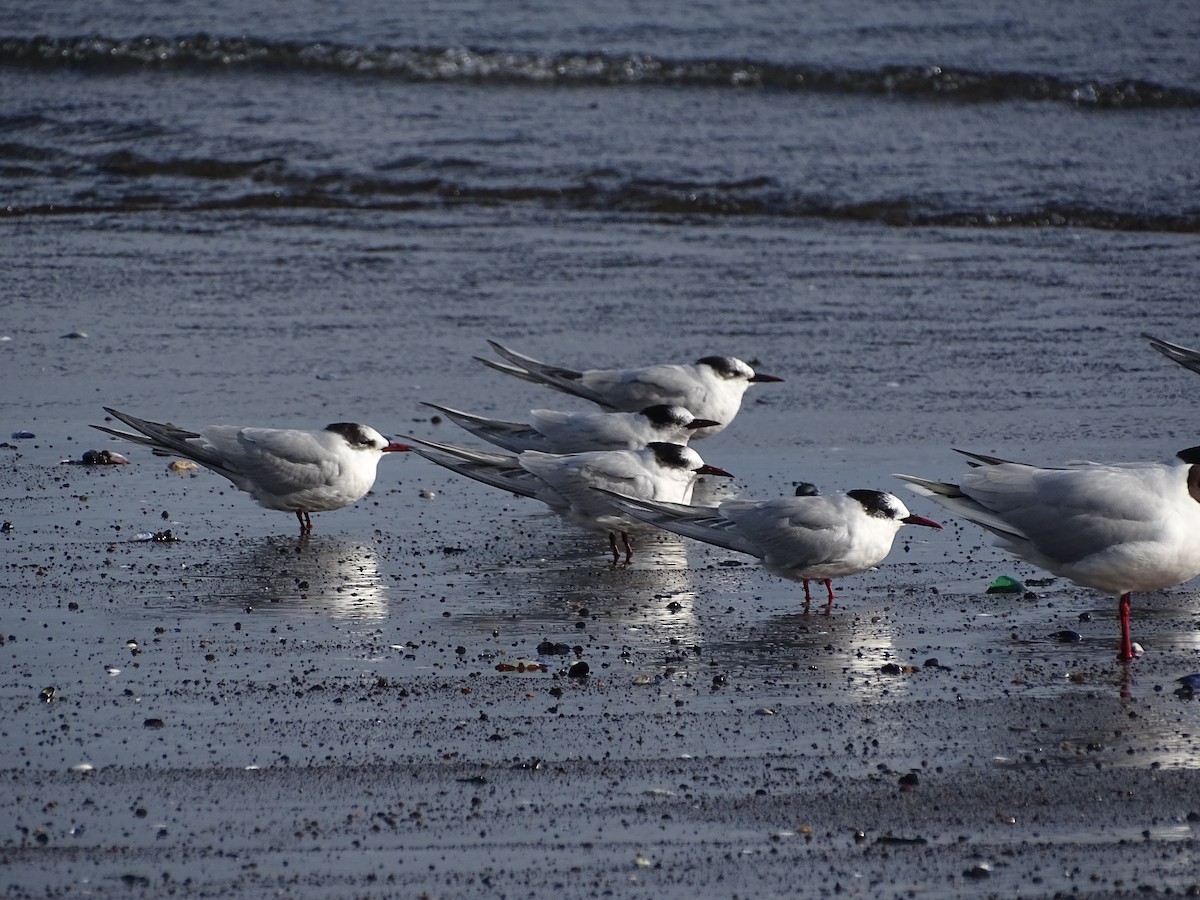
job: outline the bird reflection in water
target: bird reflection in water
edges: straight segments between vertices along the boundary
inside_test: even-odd
[[[228,559],[224,565],[216,563],[217,573],[203,576],[213,578],[218,582],[209,596],[216,600],[266,611],[277,604],[283,604],[282,609],[323,612],[335,618],[360,619],[381,619],[387,615],[387,594],[379,568],[377,552],[373,547],[332,537],[304,535],[298,538],[272,536],[256,541]]]

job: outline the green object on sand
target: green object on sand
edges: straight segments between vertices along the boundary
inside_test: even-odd
[[[1024,591],[1024,585],[1019,581],[1008,576],[1001,575],[992,582],[987,589],[987,594],[1001,594],[1020,593]]]

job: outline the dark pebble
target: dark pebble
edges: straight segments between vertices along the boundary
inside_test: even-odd
[[[588,676],[590,669],[589,665],[583,661],[577,661],[570,666],[567,673],[570,678],[582,678]]]
[[[963,876],[974,879],[981,879],[990,877],[991,873],[990,867],[985,864],[977,864],[964,871]]]
[[[900,666],[894,663],[888,663],[881,667],[880,672],[885,675],[900,675],[902,671]]]
[[[145,728],[158,729],[164,728],[165,724],[163,720],[159,718],[146,718],[143,724]]]
[[[712,688],[717,689],[725,686],[728,682],[727,675],[719,674],[712,678]]]
[[[899,784],[903,787],[916,787],[919,783],[919,776],[915,773],[908,773],[900,777]]]
[[[1072,630],[1062,630],[1054,634],[1053,637],[1058,643],[1070,643],[1081,642],[1083,638],[1081,634]]]

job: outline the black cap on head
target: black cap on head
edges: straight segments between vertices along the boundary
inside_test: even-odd
[[[678,468],[690,469],[694,467],[696,458],[695,452],[682,445],[663,442],[649,442],[646,449],[650,449],[661,464]]]
[[[683,415],[681,407],[663,404],[658,404],[644,408],[640,414],[647,418],[651,423],[657,426],[684,426],[691,422],[692,418],[690,415]]]
[[[754,376],[754,372],[749,365],[738,358],[718,356],[706,356],[697,361],[697,365],[706,365],[710,368],[719,376],[726,379],[733,379],[740,378],[748,380]]]
[[[377,442],[374,436],[361,425],[356,423],[334,423],[326,426],[325,430],[341,435],[350,446],[360,448],[373,448],[377,446]]]
[[[868,515],[886,518],[896,518],[898,512],[892,502],[892,495],[882,491],[865,489],[848,490],[847,495],[858,501],[864,508]]]

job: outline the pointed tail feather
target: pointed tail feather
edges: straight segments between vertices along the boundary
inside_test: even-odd
[[[578,380],[582,377],[582,372],[564,367],[551,365],[516,352],[490,339],[488,343],[497,354],[511,363],[530,372],[557,379]]]
[[[508,365],[481,357],[474,358],[493,369],[521,379],[546,386],[559,391],[586,399],[608,409],[616,409],[602,395],[582,385],[582,372],[563,367],[550,365],[515,352],[494,341],[487,341],[495,352],[513,365]]]
[[[496,445],[517,453],[532,449],[547,451],[553,451],[547,438],[528,424],[490,419],[424,401],[423,405],[438,410],[456,424],[480,438]]]
[[[957,484],[936,481],[903,474],[895,473],[895,477],[905,482],[911,490],[938,503],[960,518],[966,519],[1008,541],[1024,543],[1028,542],[1028,538],[1012,525],[1008,523],[964,493]]]
[[[609,496],[611,503],[625,514],[671,532],[730,550],[757,557],[761,554],[741,533],[733,522],[720,514],[719,508],[640,499],[597,488]]]
[[[405,436],[404,441],[411,443],[413,452],[449,470],[481,482],[521,496],[536,497],[539,491],[545,488],[545,483],[539,478],[521,467],[516,456],[483,452]]]
[[[204,446],[193,442],[201,439],[201,435],[169,424],[153,422],[106,407],[102,407],[108,414],[128,425],[141,434],[133,434],[99,425],[90,425],[95,429],[123,439],[149,447],[159,456],[180,456],[194,461],[232,480],[241,475],[229,467],[224,459]]]
[[[1142,337],[1148,340],[1153,348],[1171,360],[1194,372],[1200,373],[1200,351],[1187,348],[1180,345],[1156,338],[1146,333],[1142,333]]]

